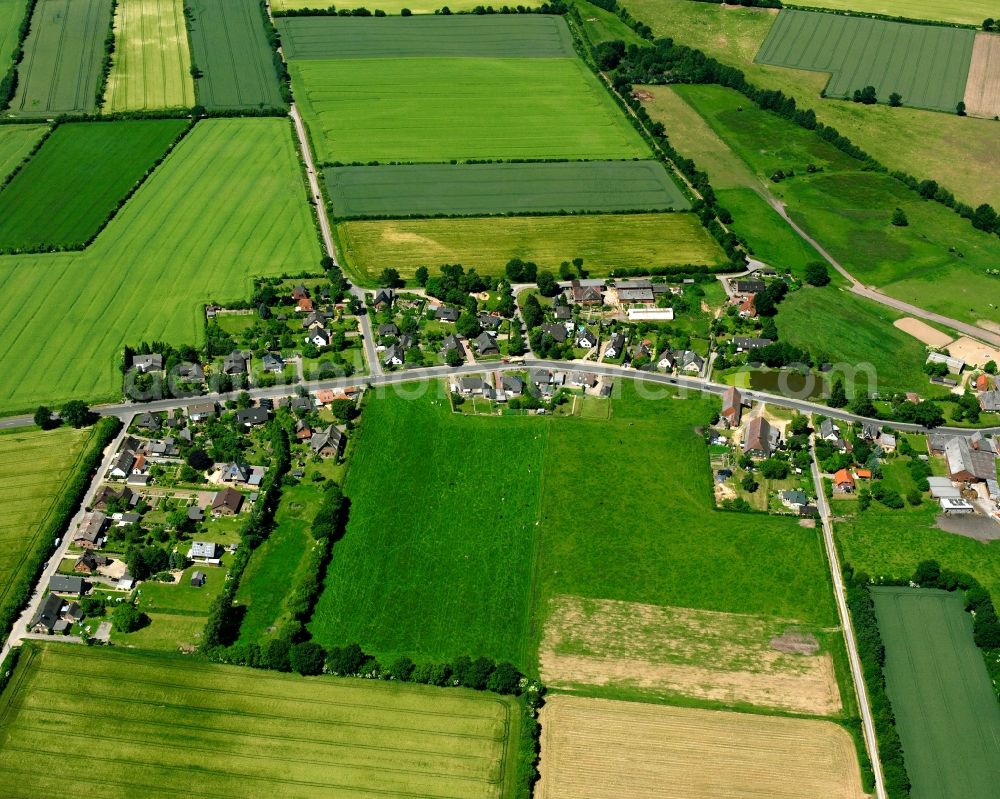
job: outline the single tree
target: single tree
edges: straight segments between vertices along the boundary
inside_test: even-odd
[[[418,285],[422,287],[425,286],[429,276],[429,269],[425,266],[419,266],[415,272],[415,279]]]
[[[956,106],[956,115],[965,117],[967,113],[966,110],[966,105],[963,101],[959,101]]]
[[[902,209],[897,207],[893,212],[891,221],[894,226],[901,227],[908,226],[908,220],[906,214]]]
[[[47,430],[52,429],[57,426],[59,422],[53,418],[51,409],[45,406],[39,406],[36,410],[34,416],[34,423],[43,430]]]
[[[544,271],[537,274],[537,286],[541,294],[546,297],[553,297],[560,293],[560,289],[557,281],[554,275],[548,271]]]
[[[805,268],[805,281],[811,285],[819,287],[830,284],[830,275],[826,264],[821,262],[814,261],[807,264]]]
[[[892,107],[899,107],[903,105],[902,96],[898,93],[894,92],[889,95],[889,105]]]
[[[759,484],[752,475],[748,474],[742,478],[741,485],[743,489],[749,493],[754,493],[759,489]]]
[[[384,269],[379,276],[379,281],[381,285],[390,288],[397,288],[402,287],[404,283],[400,276],[399,272],[394,268],[389,267]]]
[[[60,412],[61,418],[67,423],[76,428],[80,428],[91,424],[95,419],[96,415],[92,412],[87,404],[79,400],[71,400],[64,405]]]
[[[841,408],[847,406],[848,400],[843,380],[844,379],[837,377],[833,383],[827,403],[830,407],[837,408]]]
[[[457,347],[453,347],[448,349],[445,356],[446,364],[451,367],[456,367],[461,365],[464,361],[462,355]]]
[[[135,605],[130,602],[123,602],[116,607],[112,614],[112,621],[114,628],[120,632],[127,633],[133,632],[141,627],[144,619],[143,615]]]

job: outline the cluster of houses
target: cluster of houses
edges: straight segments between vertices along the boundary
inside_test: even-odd
[[[552,371],[545,369],[535,369],[523,374],[495,372],[484,375],[462,377],[453,381],[450,388],[453,393],[468,397],[481,396],[489,400],[502,403],[527,393],[548,401],[562,388],[582,390],[587,393],[603,397],[610,396],[613,384],[611,379],[588,372],[576,371]]]
[[[926,364],[941,364],[946,368],[948,375],[934,375],[929,378],[931,383],[954,389],[962,384],[976,393],[982,412],[1000,412],[1000,390],[995,376],[973,368],[963,359],[940,352],[932,351],[927,354]],[[963,375],[968,375],[967,381]]]

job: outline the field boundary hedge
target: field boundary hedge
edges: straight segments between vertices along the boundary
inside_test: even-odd
[[[55,538],[60,537],[79,508],[91,481],[91,474],[101,463],[104,449],[115,439],[123,423],[116,417],[104,417],[95,424],[90,440],[78,460],[73,474],[69,477],[56,502],[39,525],[34,551],[25,556],[25,566],[15,578],[11,590],[0,609],[0,635],[6,637],[15,621],[30,598],[35,585],[51,552],[52,542]]]
[[[805,5],[786,3],[780,7],[794,10],[818,12],[840,16],[855,17],[917,25],[978,30],[982,30],[981,26],[965,23],[959,23],[928,19],[920,19],[853,10],[824,8]],[[698,0],[705,3],[710,0]]]
[[[499,9],[491,5],[481,5],[472,9],[451,11],[446,5],[434,11],[432,15],[492,15],[496,14],[507,15],[528,14],[559,15],[566,14],[567,6],[560,0],[554,0],[536,7],[502,5]],[[272,10],[273,18],[286,17],[332,16],[377,17],[396,16],[379,9],[372,11],[363,6],[350,9],[346,8],[338,9],[333,5],[323,8],[281,9]],[[429,16],[425,14],[415,15],[411,13],[398,15],[403,17],[414,16]]]
[[[24,56],[24,44],[30,32],[32,19],[38,0],[27,0],[26,5],[25,15],[18,29],[18,40],[13,53],[11,65],[7,72],[0,81],[0,107],[4,110],[8,109],[15,96],[18,83],[18,72],[20,64]]]
[[[114,24],[118,6],[118,0],[111,0],[111,18],[110,27],[103,43],[104,54],[95,93],[95,108],[100,109],[103,104],[109,78],[113,65],[113,58],[116,48],[116,39],[114,29]]]

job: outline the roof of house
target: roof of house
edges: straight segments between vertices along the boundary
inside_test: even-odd
[[[391,304],[395,296],[394,290],[387,288],[377,290],[373,299],[373,304],[376,305],[388,303]]]
[[[853,486],[855,483],[854,477],[847,468],[842,468],[835,473],[833,480],[835,485],[849,485]]]
[[[756,416],[748,424],[743,443],[744,451],[762,452],[768,454],[772,451],[774,435],[775,432],[768,421],[763,416]]]
[[[515,375],[505,375],[502,376],[501,382],[502,388],[506,391],[514,393],[519,393],[523,391],[523,382],[521,378]]]
[[[43,602],[31,622],[29,626],[34,627],[40,624],[44,625],[47,629],[51,630],[60,619],[60,613],[64,603],[62,599],[54,594],[50,594]]]
[[[212,542],[193,541],[188,553],[188,558],[203,558],[212,559],[216,557],[219,547],[216,543]]]
[[[767,346],[773,343],[771,339],[759,337],[733,337],[733,343],[738,349],[747,350],[759,349]]]
[[[725,417],[739,417],[742,405],[742,397],[738,389],[734,387],[728,387],[723,394],[721,415]]]
[[[598,337],[596,333],[588,328],[586,328],[579,334],[578,342],[585,346],[593,347],[598,343]]]
[[[499,353],[499,349],[495,340],[490,334],[484,331],[475,339],[475,345],[479,354]]]
[[[397,361],[401,364],[405,359],[405,349],[398,343],[386,348],[383,360],[383,364],[390,365]]]
[[[872,470],[865,468],[856,468],[855,473],[856,477],[860,479],[872,479]]]
[[[243,502],[243,494],[230,487],[229,487],[217,492],[212,501],[212,509],[217,510],[223,508],[229,509],[234,512],[238,512]]]
[[[250,471],[247,466],[235,462],[231,462],[223,467],[222,474],[223,479],[229,481],[239,481],[244,482],[249,478]]]
[[[214,402],[204,402],[202,403],[197,403],[187,406],[187,412],[188,416],[208,416],[216,414],[216,406]]]
[[[994,389],[994,390],[983,392],[979,395],[980,404],[983,410],[988,411],[1000,411],[1000,389]]]
[[[561,343],[566,341],[568,334],[565,326],[561,324],[550,324],[542,325],[542,331],[550,336],[557,342]]]
[[[554,317],[558,320],[569,320],[572,316],[572,312],[569,306],[565,305],[558,305],[553,308]]]
[[[93,511],[85,513],[74,536],[74,540],[84,540],[92,543],[96,543],[105,524],[107,517],[103,512],[97,511]]]
[[[134,355],[132,359],[132,366],[144,371],[153,370],[161,370],[163,367],[163,358],[162,354],[156,353],[149,353],[151,354]]]
[[[617,332],[612,335],[605,350],[605,352],[613,351],[619,353],[622,349],[625,343],[625,337],[623,333]]]
[[[51,577],[48,584],[49,591],[54,592],[80,594],[83,589],[83,579],[80,577],[56,574]]]
[[[464,377],[460,379],[459,384],[460,388],[465,391],[479,391],[483,389],[484,385],[482,378],[476,377]]]
[[[263,355],[262,362],[264,367],[266,368],[270,366],[284,366],[284,359],[278,354],[268,352]]]
[[[788,490],[781,493],[781,500],[789,504],[800,506],[807,504],[808,500],[806,493],[800,490]]]
[[[269,416],[268,409],[261,407],[254,407],[252,408],[241,409],[236,412],[236,422],[243,424],[248,424],[253,425],[267,423]]]
[[[486,313],[480,313],[478,316],[478,320],[482,328],[486,330],[497,330],[501,325],[504,320],[501,317]]]
[[[765,290],[766,287],[764,281],[754,280],[740,280],[736,282],[736,292],[744,294],[754,294]]]
[[[246,359],[241,351],[234,351],[224,357],[223,364],[223,371],[228,374],[236,374],[246,372],[247,364]]]
[[[449,334],[444,337],[442,348],[442,352],[452,349],[460,349],[460,343],[458,337],[454,334]]]
[[[315,453],[327,447],[332,447],[339,450],[343,440],[343,433],[336,426],[331,424],[326,428],[313,434],[310,439],[310,447]]]
[[[834,436],[838,434],[839,430],[831,419],[827,418],[820,423],[819,430],[820,435],[822,438],[826,438],[830,436]]]
[[[449,306],[440,306],[435,313],[435,318],[439,320],[453,322],[457,321],[460,316],[460,310],[457,308]]]
[[[379,325],[377,332],[379,336],[396,336],[399,332],[398,326],[393,323]]]
[[[962,473],[966,473],[976,480],[996,479],[996,458],[991,451],[974,449],[967,438],[960,436],[955,436],[945,444],[944,453],[948,463],[949,474],[954,475]]]

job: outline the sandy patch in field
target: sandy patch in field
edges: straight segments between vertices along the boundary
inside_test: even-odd
[[[993,117],[1000,114],[1000,35],[979,31],[976,35],[964,99],[967,113],[977,116]]]
[[[554,597],[539,653],[542,680],[551,687],[571,690],[581,685],[626,687],[661,695],[676,694],[735,704],[744,703],[817,715],[832,715],[842,708],[831,656],[827,653],[799,654],[783,651],[773,643],[798,632],[793,621],[744,615],[565,596]]]
[[[995,333],[1000,333],[1000,323],[989,320],[977,320],[976,323],[977,326]]]
[[[947,346],[951,340],[951,336],[941,332],[920,320],[909,317],[904,317],[893,322],[893,326],[916,338],[925,344],[938,348]]]
[[[966,336],[962,336],[946,345],[951,356],[960,358],[970,365],[981,367],[991,360],[1000,363],[1000,349],[988,345]]]
[[[549,698],[541,713],[541,777],[534,795],[540,799],[830,799],[864,799],[854,743],[848,733],[831,722],[774,717],[557,695]]]

